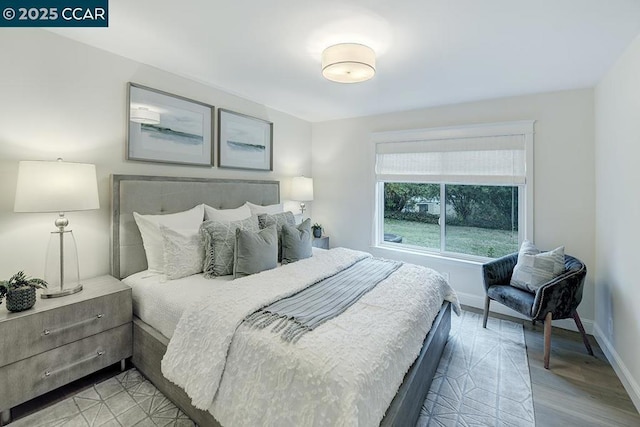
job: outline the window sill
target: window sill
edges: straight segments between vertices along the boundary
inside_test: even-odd
[[[492,258],[475,257],[471,256],[467,257],[463,255],[451,255],[431,252],[426,250],[422,250],[418,248],[414,248],[403,245],[384,243],[380,243],[372,246],[372,248],[377,249],[397,252],[414,256],[418,256],[440,261],[464,264],[471,266],[480,266],[494,259]]]

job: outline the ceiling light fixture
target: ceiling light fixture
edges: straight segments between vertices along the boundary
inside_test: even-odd
[[[325,49],[322,54],[322,73],[325,78],[331,81],[342,83],[353,83],[362,82],[371,79],[375,73],[375,52],[369,47],[361,44],[353,43],[343,43],[330,46]]]

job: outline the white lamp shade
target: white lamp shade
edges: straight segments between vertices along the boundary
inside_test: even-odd
[[[99,201],[95,165],[58,161],[19,161],[18,175],[14,208],[14,212],[62,212],[99,209]]]
[[[294,177],[292,180],[290,197],[291,195],[291,200],[298,201],[312,201],[314,197],[313,192],[313,178],[302,177]]]
[[[375,52],[367,46],[355,43],[344,43],[327,47],[322,54],[322,73],[325,78],[332,81],[342,83],[353,83],[365,81],[371,79],[375,73]]]
[[[160,124],[160,113],[148,109],[143,107],[139,107],[137,108],[131,108],[130,113],[130,120],[133,122],[145,124]]]

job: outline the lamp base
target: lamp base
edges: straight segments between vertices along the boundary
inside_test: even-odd
[[[60,297],[70,295],[79,292],[83,289],[83,286],[80,284],[75,287],[71,288],[67,288],[55,290],[51,290],[45,289],[41,294],[41,298],[45,299],[52,298]]]

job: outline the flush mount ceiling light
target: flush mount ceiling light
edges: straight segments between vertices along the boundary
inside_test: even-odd
[[[371,79],[375,73],[375,52],[369,47],[361,44],[353,43],[343,43],[327,47],[322,54],[322,73],[325,78],[332,81],[342,83],[353,83],[362,82]]]
[[[130,120],[133,122],[145,124],[160,124],[160,115],[158,112],[150,110],[144,107],[139,107],[137,108],[131,108],[130,115]]]

